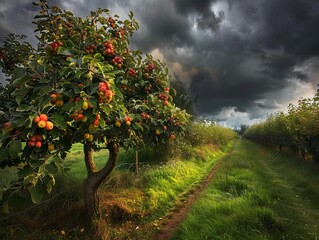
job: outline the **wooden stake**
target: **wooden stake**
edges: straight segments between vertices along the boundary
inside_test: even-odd
[[[140,175],[139,174],[138,169],[139,169],[138,162],[138,152],[136,149],[136,155],[135,153],[136,161],[136,176]]]

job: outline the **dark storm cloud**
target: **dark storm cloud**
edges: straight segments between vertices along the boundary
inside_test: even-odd
[[[215,0],[205,0],[201,1],[183,0],[175,0],[174,2],[177,12],[183,15],[193,14],[197,15],[197,17],[196,21],[198,25],[199,28],[203,30],[208,29],[215,31],[219,29],[219,26],[225,16],[223,11],[219,11],[218,14],[211,10],[211,8],[212,4],[217,1]]]
[[[176,13],[174,7],[170,1],[164,0],[166,1],[155,1],[151,2],[147,1],[141,7],[146,10],[144,11],[139,10],[141,13],[137,16],[137,20],[141,22],[141,30],[137,33],[133,39],[133,42],[136,47],[146,52],[150,51],[155,48],[159,48],[168,49],[169,52],[177,46],[188,45],[192,45],[193,41],[192,37],[189,33],[191,26],[190,22],[187,19],[187,17]]]
[[[223,20],[225,17],[224,13],[223,11],[219,11],[217,16],[214,12],[209,12],[205,13],[200,17],[197,20],[198,28],[203,30],[208,29],[212,29],[210,30],[217,31],[219,28],[220,24]]]
[[[192,77],[191,91],[198,97],[200,112],[215,113],[224,107],[235,106],[241,111],[248,111],[256,100],[265,98],[269,93],[276,92],[287,87],[289,83],[287,79],[293,77],[303,81],[307,81],[307,74],[294,70],[296,66],[309,59],[315,59],[319,57],[319,19],[318,11],[319,7],[317,1],[265,0],[254,1],[246,0],[238,2],[234,2],[229,13],[232,17],[226,15],[224,19],[231,24],[223,26],[218,36],[211,39],[209,43],[205,44],[205,48],[212,49],[212,57],[206,59],[215,73],[198,74]],[[276,103],[263,105],[264,109],[274,109]]]
[[[10,33],[18,34],[22,34],[28,36],[28,40],[34,43],[37,40],[33,36],[35,27],[32,23],[34,16],[38,14],[40,10],[40,8],[32,4],[33,1],[27,0],[29,1],[23,0],[13,0],[15,1],[7,0],[1,0],[0,5],[0,42],[2,42],[6,36]],[[61,0],[50,0],[49,2],[51,6],[56,5],[61,5]]]

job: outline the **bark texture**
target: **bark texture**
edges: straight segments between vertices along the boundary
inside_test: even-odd
[[[85,162],[87,170],[88,176],[84,182],[83,186],[84,190],[84,196],[86,212],[88,218],[91,219],[99,215],[99,205],[97,193],[98,189],[101,184],[112,171],[114,169],[118,155],[119,149],[118,145],[112,142],[111,142],[106,146],[109,151],[109,157],[107,161],[105,166],[98,172],[94,163],[93,158],[93,145],[89,144],[84,145]]]

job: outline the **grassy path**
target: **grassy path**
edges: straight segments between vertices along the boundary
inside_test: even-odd
[[[197,199],[200,194],[205,190],[208,185],[213,179],[215,175],[222,163],[223,158],[216,163],[216,164],[203,182],[196,190],[192,191],[183,205],[179,205],[173,210],[174,214],[171,215],[169,219],[164,218],[163,222],[160,224],[164,226],[162,227],[160,232],[155,234],[152,238],[154,239],[161,240],[165,240],[171,238],[179,224],[180,224],[185,217],[188,211],[192,205]]]
[[[236,143],[232,154],[226,157],[213,180],[190,209],[188,215],[178,228],[173,239],[193,240],[214,239],[290,239],[302,240],[319,239],[319,186],[319,168],[312,164],[303,162],[292,155],[283,154],[245,140],[241,140]]]

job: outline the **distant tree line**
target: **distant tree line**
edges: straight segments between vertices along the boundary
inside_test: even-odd
[[[254,124],[245,131],[244,136],[256,142],[277,148],[281,151],[284,148],[290,149],[304,158],[309,154],[315,162],[319,163],[319,92],[312,98],[304,98],[299,100],[297,105],[290,104],[288,107],[288,113],[279,112],[275,114],[270,115],[265,122]]]

